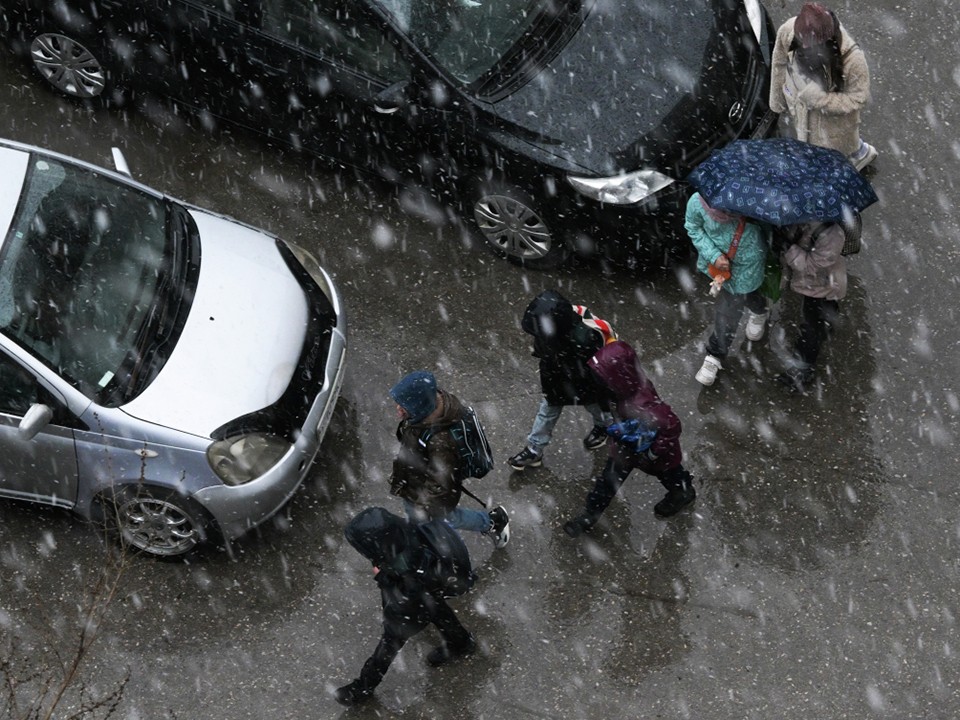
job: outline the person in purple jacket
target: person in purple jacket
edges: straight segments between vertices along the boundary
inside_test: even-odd
[[[668,492],[655,506],[653,511],[660,517],[672,516],[694,501],[696,494],[690,473],[683,467],[680,443],[681,422],[670,406],[663,401],[642,368],[634,349],[626,342],[616,341],[603,346],[587,363],[615,399],[615,415],[619,421],[610,427],[609,458],[593,489],[587,494],[584,511],[564,525],[565,532],[573,538],[594,526],[629,474],[635,469],[656,477]]]

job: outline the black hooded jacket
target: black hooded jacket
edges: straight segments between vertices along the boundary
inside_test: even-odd
[[[542,391],[550,405],[579,405],[596,403],[606,407],[607,393],[588,368],[587,361],[603,346],[604,340],[602,335],[584,324],[571,303],[556,291],[548,290],[541,293],[528,305],[521,322],[522,329],[534,338],[534,356],[540,360],[540,376]]]
[[[344,532],[347,541],[362,555],[368,559],[379,569],[375,579],[380,588],[385,623],[391,623],[396,634],[409,634],[404,629],[408,624],[412,633],[429,620],[430,604],[440,597],[440,588],[427,586],[423,574],[416,572],[422,564],[422,546],[416,536],[416,529],[411,523],[381,507],[372,507],[364,510],[351,520]]]

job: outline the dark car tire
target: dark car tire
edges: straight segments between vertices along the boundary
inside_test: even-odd
[[[195,550],[206,541],[212,529],[212,522],[204,511],[176,492],[160,488],[144,486],[126,486],[118,489],[110,496],[101,497],[100,504],[106,528],[122,548],[164,559],[181,558]]]
[[[523,267],[536,270],[549,270],[557,268],[564,264],[570,256],[570,250],[565,241],[552,230],[535,203],[527,193],[509,184],[483,184],[474,190],[468,211],[473,225],[491,248],[495,254]]]
[[[31,42],[29,50],[30,58],[37,73],[52,87],[60,93],[76,100],[89,100],[103,97],[108,89],[109,80],[106,68],[97,50],[61,33],[44,32],[36,35]]]

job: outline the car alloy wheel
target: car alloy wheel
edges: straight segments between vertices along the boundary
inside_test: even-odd
[[[174,557],[187,553],[196,547],[202,539],[199,524],[185,508],[172,499],[164,499],[153,495],[144,489],[140,488],[135,491],[128,491],[120,494],[116,501],[116,507],[107,509],[108,513],[115,513],[116,528],[122,544],[159,557]]]
[[[549,269],[561,265],[567,256],[566,248],[558,242],[531,203],[521,199],[519,193],[485,192],[480,194],[473,207],[474,218],[481,233],[494,250],[513,262],[536,269]]]
[[[81,99],[99,97],[106,87],[106,77],[102,65],[86,47],[64,35],[53,33],[45,33],[36,37],[31,44],[31,57],[38,72],[57,90],[71,97]]]

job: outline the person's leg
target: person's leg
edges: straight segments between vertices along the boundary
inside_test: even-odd
[[[732,294],[723,288],[716,299],[714,323],[714,330],[707,343],[707,353],[721,361],[725,359],[729,351],[730,346],[738,328],[748,296]]]
[[[682,465],[678,465],[657,476],[667,493],[663,499],[654,506],[654,513],[662,517],[670,517],[694,501],[696,494],[690,473],[684,469]]]
[[[384,631],[373,654],[365,662],[357,679],[337,689],[335,693],[335,700],[344,705],[353,705],[362,702],[370,697],[382,680],[390,665],[405,643],[412,634],[398,633],[388,629],[388,623],[384,623]]]
[[[544,447],[548,445],[551,440],[553,430],[559,419],[563,410],[563,405],[552,405],[543,397],[531,431],[527,438],[528,448],[536,454],[541,455]]]
[[[839,305],[837,301],[808,297],[804,296],[802,303],[802,321],[796,347],[796,355],[805,368],[812,368],[816,363],[822,343],[836,319],[839,309]]]
[[[612,500],[633,468],[619,466],[615,459],[609,458],[602,472],[595,480],[595,485],[587,494],[584,510],[575,518],[564,525],[565,532],[573,538],[593,527],[603,512]]]
[[[442,597],[432,596],[426,596],[424,601],[429,609],[430,620],[437,628],[442,638],[442,644],[431,651],[427,657],[428,663],[433,666],[442,665],[458,657],[472,653],[476,646],[475,640],[471,633],[462,625],[453,610]]]
[[[584,404],[585,409],[589,412],[593,420],[593,425],[588,435],[584,437],[583,442],[585,448],[589,450],[593,450],[606,446],[608,438],[606,428],[614,421],[611,413],[602,410],[599,404]]]
[[[464,530],[483,533],[488,532],[493,528],[494,522],[490,515],[490,513],[484,510],[475,510],[461,507],[457,507],[446,516],[445,520],[453,527],[458,530]]]

